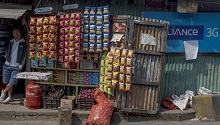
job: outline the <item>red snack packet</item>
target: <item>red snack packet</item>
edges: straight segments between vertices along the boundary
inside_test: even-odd
[[[74,34],[75,34],[75,27],[71,26],[69,28],[69,33]]]
[[[79,63],[79,56],[75,56],[75,63]]]
[[[37,54],[36,59],[41,60],[41,56],[42,56],[41,52],[37,52]]]
[[[70,14],[65,14],[65,20],[69,20],[70,18]]]
[[[63,57],[64,58],[61,54],[59,57],[58,55],[58,62],[64,62],[64,61]]]
[[[34,59],[35,57],[35,51],[30,51],[29,54],[29,59]]]
[[[64,54],[67,55],[69,54],[69,48],[64,48]]]
[[[41,26],[37,26],[36,29],[36,34],[43,34],[43,27]]]
[[[69,62],[64,62],[64,67],[68,69],[70,68],[70,66]]]
[[[74,41],[80,41],[80,35],[74,35],[75,37],[74,36]]]
[[[60,41],[64,41],[65,39],[65,35],[63,34],[64,35],[60,35],[59,39]]]
[[[36,34],[36,27],[34,26],[30,26],[30,34]]]
[[[43,33],[48,33],[49,31],[49,25],[43,25]]]
[[[69,32],[69,27],[65,27],[64,30],[65,28],[65,34],[68,34]]]
[[[35,26],[36,24],[36,17],[30,17],[30,21],[29,25],[31,26]]]
[[[56,59],[56,51],[54,50],[50,51],[49,52],[49,57],[48,58],[52,59]]]
[[[64,41],[65,47],[69,47],[69,41],[65,41],[65,43]]]
[[[64,23],[64,26],[69,26],[70,20],[68,19],[66,19]]]
[[[73,34],[69,34],[69,39],[70,41],[74,41],[75,39],[75,35]]]
[[[57,33],[57,26],[55,25],[50,25],[49,28],[50,29],[49,32],[52,33]]]
[[[43,50],[42,52],[42,56],[43,58],[47,58],[49,55],[49,51],[47,50]]]
[[[42,44],[40,43],[41,44],[37,44],[37,48],[39,52],[40,51],[44,48],[42,48]]]
[[[69,61],[69,55],[65,55],[64,58],[65,63],[67,61]]]
[[[64,48],[65,46],[64,45],[64,41],[60,41],[59,44],[59,48]]]
[[[80,43],[75,43],[75,48],[79,48],[80,47]]]
[[[61,26],[59,27],[64,27],[65,23],[65,20],[60,20],[59,25]]]
[[[43,35],[37,35],[37,42],[40,43],[43,41]]]
[[[43,34],[43,41],[46,41],[44,42],[48,41],[48,34]]]
[[[74,41],[69,41],[69,47],[74,47],[75,43],[74,45]]]
[[[69,22],[70,27],[71,26],[75,26],[75,20],[74,19],[70,19]]]
[[[48,25],[49,23],[49,18],[48,17],[44,17],[43,20],[43,25]]]
[[[80,26],[80,19],[75,19],[75,26]]]
[[[60,48],[58,52],[59,55],[63,55],[64,53],[64,49],[62,48]]]
[[[69,55],[69,62],[74,62],[74,55]]]
[[[42,26],[43,24],[43,18],[37,18],[36,22],[37,20],[36,25],[38,26]]]
[[[65,20],[65,15],[63,14],[61,15],[60,16],[60,20]]]
[[[70,20],[74,20],[76,16],[75,13],[71,13],[70,16]]]
[[[74,55],[74,48],[69,48],[69,53],[70,55]]]
[[[80,27],[75,27],[75,34],[80,34]]]
[[[49,43],[48,42],[44,42],[42,43],[43,47],[44,50],[48,50],[49,49],[49,45],[48,47]]]
[[[81,17],[81,13],[75,13],[75,18],[80,19]]]
[[[31,35],[30,33],[29,38],[29,42],[31,43],[35,43],[36,41],[36,36],[35,35]]]
[[[69,34],[65,34],[65,41],[69,41],[69,37],[70,35]]]
[[[49,42],[49,49],[52,50],[56,50],[56,43],[54,42]]]
[[[75,51],[75,56],[79,56],[79,50],[77,48]]]
[[[34,51],[35,49],[35,44],[37,43],[29,43],[30,45],[29,49],[30,51]]]
[[[56,17],[57,16],[49,16],[49,24],[52,25],[56,25],[57,22]]]
[[[57,37],[56,34],[51,34],[53,33],[49,34],[49,41],[57,41]]]
[[[60,34],[64,34],[65,33],[65,29],[63,28],[64,27],[60,28]]]

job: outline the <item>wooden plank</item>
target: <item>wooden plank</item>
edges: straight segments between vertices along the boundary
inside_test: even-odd
[[[135,108],[136,95],[135,97],[136,86],[134,85],[132,85],[133,88],[132,91],[131,95],[132,93],[131,98],[132,98],[131,105],[132,105],[131,108]]]
[[[129,38],[129,27],[128,29],[129,23],[127,18],[126,21],[126,28],[125,35],[125,39],[124,43],[125,41],[124,46],[125,48],[129,48],[130,47]]]
[[[157,57],[155,63],[154,77],[153,81],[156,82],[158,82],[157,79],[159,76],[158,77],[159,70],[158,72],[159,66],[158,62],[159,64],[159,59],[161,58]]]
[[[139,109],[143,109],[144,105],[144,101],[145,91],[144,85],[139,86],[140,88],[140,95],[141,99],[140,100]]]
[[[142,87],[144,88],[145,92],[144,91],[144,96],[143,109],[147,110],[145,109],[147,109],[147,105],[148,95],[147,96],[148,92],[147,86]]]
[[[155,104],[155,99],[158,97],[154,96],[157,94],[155,94],[156,92],[155,88],[157,88],[155,86],[151,86],[152,88],[152,96],[151,103],[150,110],[154,110]]]
[[[162,32],[162,28],[158,28],[158,34],[157,41],[158,39],[157,43],[158,41],[157,51],[160,52],[161,50],[161,40],[162,36],[161,38]]]
[[[135,39],[136,39],[134,34],[136,33],[134,33],[135,29],[133,20],[130,19],[129,22],[129,42],[131,45],[130,44],[130,49],[133,49],[135,45],[135,41],[134,43]]]
[[[144,29],[143,25],[138,25],[140,26],[139,29],[140,27],[139,32],[140,33],[136,34],[137,38],[138,38],[136,42],[137,42],[136,45],[137,45],[137,49],[141,49],[141,36],[143,32],[143,27]]]
[[[151,87],[148,86],[147,89],[148,87],[148,95],[147,106],[147,110],[151,109],[150,108],[150,103],[152,96],[151,98],[151,94],[152,92]]]
[[[122,91],[122,95],[121,108],[125,108],[126,98],[126,92]]]
[[[118,93],[117,98],[116,96],[116,100],[117,108],[121,108],[121,105],[122,95],[121,91],[117,91]]]
[[[152,29],[152,26],[146,26],[148,27],[147,30],[147,34],[150,34]],[[148,50],[149,52],[149,45],[146,45],[144,50]],[[148,20],[151,21],[151,19]]]
[[[134,84],[144,85],[153,86],[159,86],[160,84],[160,82],[152,82],[144,80],[141,81],[143,82],[134,81],[133,85]]]
[[[162,54],[162,53],[148,50],[142,50],[136,49],[134,50],[136,54],[137,53],[138,53],[152,55],[156,55],[161,56]]]
[[[154,26],[163,27],[167,24],[162,24],[158,22],[153,22],[149,20],[148,21],[140,20],[134,20],[134,23],[137,24],[143,25]]]

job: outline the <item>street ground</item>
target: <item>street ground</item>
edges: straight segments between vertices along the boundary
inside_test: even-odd
[[[111,125],[220,125],[220,122],[208,122],[194,121],[189,120],[185,121],[149,121],[133,122],[122,122],[118,124],[119,123],[111,123]],[[57,121],[0,121],[0,125],[58,125]],[[79,122],[75,121],[72,125],[81,125],[85,124],[85,120],[84,122],[78,121]]]

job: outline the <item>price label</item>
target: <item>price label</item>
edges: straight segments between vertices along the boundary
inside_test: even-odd
[[[63,10],[74,9],[78,8],[78,4],[71,4],[69,5],[65,5],[63,6]]]
[[[50,12],[54,9],[51,7],[45,7],[41,8],[37,8],[34,10],[36,14],[37,13],[42,13],[46,12]]]

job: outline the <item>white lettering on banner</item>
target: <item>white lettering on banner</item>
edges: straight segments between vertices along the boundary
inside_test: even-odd
[[[208,35],[207,33],[206,37],[218,37],[218,28],[212,28],[214,29],[208,28],[207,27]]]
[[[167,35],[178,35],[182,36],[183,35],[196,36],[198,35],[198,30],[196,29],[173,29],[170,31],[172,32]]]
[[[146,34],[142,33],[141,38],[141,44],[147,45],[146,44],[152,45],[156,45],[156,38],[155,38],[151,35],[150,34]]]

